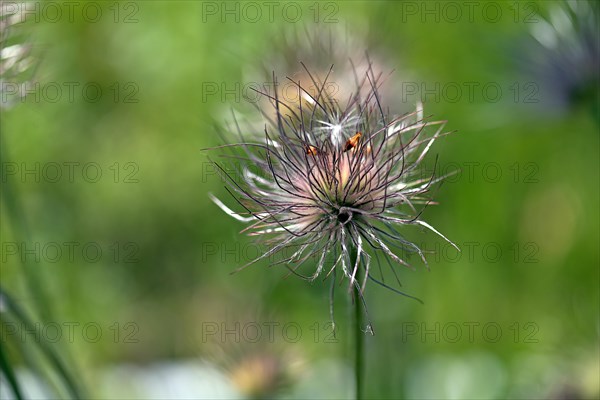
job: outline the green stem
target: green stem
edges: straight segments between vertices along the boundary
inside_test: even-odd
[[[356,399],[363,399],[363,378],[364,356],[364,339],[365,333],[362,331],[363,317],[361,308],[359,288],[354,287],[354,307],[355,315],[354,319],[355,325],[355,378],[355,387]]]
[[[360,399],[364,398],[363,392],[364,346],[364,337],[365,335],[362,329],[363,323],[363,311],[361,305],[361,299],[360,286],[353,283],[354,322],[355,342],[354,373],[355,371],[355,393],[356,399]],[[352,247],[350,250],[350,261],[352,266],[356,265],[358,255],[356,249]],[[360,282],[360,270],[357,270],[355,276],[356,282]]]

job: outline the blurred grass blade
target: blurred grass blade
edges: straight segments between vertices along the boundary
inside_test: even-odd
[[[25,328],[27,332],[35,332],[40,339],[37,342],[41,351],[45,355],[57,374],[62,380],[65,386],[72,398],[78,399],[83,398],[77,384],[55,350],[50,344],[43,340],[43,336],[39,332],[39,328],[32,322],[23,309],[15,303],[5,290],[0,287],[0,300],[6,308],[6,311],[14,315],[14,316]]]
[[[18,400],[22,400],[23,396],[17,380],[13,370],[5,354],[3,346],[3,343],[0,339],[0,369],[8,382],[11,388],[13,393]]]
[[[0,200],[6,207],[7,213],[12,223],[12,228],[16,237],[30,242],[31,238],[25,216],[19,202],[15,186],[10,179],[6,179],[0,186]],[[41,279],[39,275],[42,269],[38,268],[36,270],[26,258],[22,263],[26,283],[31,294],[35,301],[36,310],[43,321],[47,321],[51,320],[50,302],[43,287],[40,283]],[[0,164],[4,165],[8,160],[6,145],[3,135],[5,134],[0,120]]]

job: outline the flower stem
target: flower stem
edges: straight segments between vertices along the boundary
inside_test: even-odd
[[[354,370],[355,374],[355,393],[356,399],[360,399],[364,398],[363,393],[364,346],[364,337],[365,335],[362,329],[363,321],[363,311],[361,308],[361,292],[360,285],[354,283],[353,288],[354,320],[355,346]],[[351,265],[356,265],[358,254],[356,248],[352,247],[350,251],[350,256]],[[355,273],[356,282],[360,282],[360,270],[358,269]]]
[[[354,317],[355,327],[355,391],[357,400],[363,398],[363,377],[364,355],[364,338],[365,334],[362,330],[363,321],[360,300],[359,288],[355,287],[354,290],[354,307],[355,315]]]

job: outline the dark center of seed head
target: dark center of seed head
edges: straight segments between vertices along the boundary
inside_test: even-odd
[[[338,213],[337,218],[340,223],[344,224],[349,221],[352,215],[350,211],[344,209],[340,209]]]

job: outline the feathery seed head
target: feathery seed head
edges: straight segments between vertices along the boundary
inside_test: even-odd
[[[231,192],[246,212],[236,213],[213,196],[214,202],[235,219],[252,223],[242,232],[266,238],[270,246],[266,252],[243,267],[292,248],[292,254],[272,264],[283,264],[294,274],[313,280],[323,274],[328,276],[340,269],[349,282],[350,288],[357,287],[361,296],[368,279],[394,290],[371,272],[371,261],[374,256],[379,265],[379,254],[389,261],[408,266],[404,254],[417,253],[425,263],[423,252],[416,245],[405,239],[401,231],[403,225],[419,225],[440,234],[420,218],[422,210],[430,200],[427,194],[432,184],[441,179],[434,176],[423,178],[420,164],[436,139],[442,135],[444,121],[426,121],[420,104],[413,113],[400,116],[390,115],[381,103],[377,88],[384,82],[369,69],[364,76],[356,78],[357,86],[349,99],[332,98],[324,89],[328,80],[318,80],[306,69],[312,87],[318,87],[316,95],[306,90],[304,82],[295,82],[301,101],[291,103],[266,93],[275,112],[262,111],[266,124],[262,135],[249,135],[237,127],[241,143],[222,146],[233,151],[233,156],[245,165],[266,172],[261,175],[245,172],[245,179],[238,183],[221,167]],[[311,258],[316,260],[316,268],[307,275],[299,273],[299,268]]]

